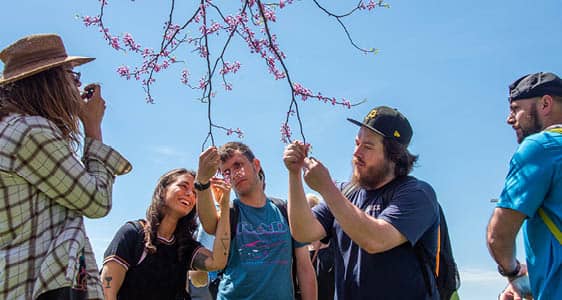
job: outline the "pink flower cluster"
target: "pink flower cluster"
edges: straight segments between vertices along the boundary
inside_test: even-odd
[[[85,16],[81,18],[83,22],[86,27],[95,26],[99,26],[101,20],[99,16]]]
[[[243,131],[239,128],[233,129],[230,128],[226,130],[226,135],[229,136],[235,134],[236,134],[238,138],[242,139],[244,136],[244,135]]]
[[[299,95],[304,102],[309,98],[315,98],[325,103],[329,103],[333,105],[341,105],[349,109],[351,108],[351,102],[343,97],[341,101],[339,101],[334,97],[329,97],[323,96],[319,91],[315,96],[311,90],[304,87],[298,83],[293,83],[293,92],[295,96]]]
[[[365,4],[362,0],[360,4],[359,3],[359,8],[362,9],[372,10],[376,8],[377,7],[381,7],[388,8],[391,6],[382,0],[373,1],[375,0],[370,0],[366,3]]]
[[[131,34],[130,33],[126,33],[122,38],[123,42],[128,49],[132,51],[137,52],[141,50],[141,45],[135,42]]]
[[[288,4],[292,4],[293,0],[280,0],[279,2],[279,6],[281,9],[285,7]]]
[[[187,69],[183,69],[181,73],[181,83],[187,85],[188,85],[189,78],[189,74],[190,75],[188,70]]]
[[[232,84],[227,81],[226,75],[238,72],[241,66],[240,61],[228,62],[224,56],[232,38],[241,37],[247,45],[251,53],[258,55],[265,63],[269,72],[276,80],[285,79],[292,85],[292,99],[286,119],[281,128],[282,142],[290,142],[292,132],[288,124],[289,118],[295,116],[300,119],[296,97],[304,101],[311,98],[334,105],[339,105],[349,108],[353,105],[347,99],[323,96],[321,92],[315,93],[299,83],[292,83],[288,76],[288,70],[284,61],[286,57],[278,44],[277,37],[268,25],[277,21],[277,9],[283,9],[288,5],[293,4],[294,0],[282,0],[265,3],[260,0],[242,0],[242,6],[237,14],[224,16],[219,5],[210,0],[203,1],[193,13],[193,17],[181,26],[168,21],[164,22],[162,41],[157,50],[142,47],[140,43],[136,42],[131,33],[125,33],[121,35],[113,35],[103,22],[104,8],[107,4],[107,0],[98,0],[101,4],[100,16],[82,16],[82,23],[87,27],[98,27],[104,38],[113,49],[120,51],[126,51],[134,53],[143,59],[140,65],[131,67],[124,65],[119,66],[116,71],[122,78],[140,80],[147,95],[146,101],[152,104],[154,100],[150,94],[150,87],[155,81],[155,74],[167,69],[176,62],[192,62],[188,60],[177,60],[174,54],[182,46],[187,46],[201,58],[207,67],[201,77],[190,86],[191,75],[187,68],[181,70],[180,82],[190,88],[203,90],[202,103],[214,96],[214,81],[218,75],[226,91],[232,90]],[[360,0],[353,10],[373,10],[377,7],[389,7],[383,0]],[[220,36],[224,32],[228,37],[225,41],[220,53],[220,45],[214,44],[210,47],[207,43],[210,35]],[[240,129],[230,129],[219,126],[214,126],[225,131],[227,135],[237,134],[240,139],[244,135]],[[374,48],[370,51],[359,48],[352,43],[360,51],[377,53]],[[170,20],[174,19],[174,10],[172,5]],[[330,17],[340,18],[330,13]],[[210,116],[208,121],[213,126]],[[321,9],[326,10],[317,3]]]
[[[292,134],[291,130],[289,126],[285,121],[281,126],[280,130],[281,136],[281,141],[284,143],[290,143]]]

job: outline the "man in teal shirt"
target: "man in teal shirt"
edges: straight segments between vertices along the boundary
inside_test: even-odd
[[[499,201],[488,226],[487,242],[491,254],[497,263],[500,274],[508,278],[509,285],[501,294],[500,299],[513,299],[531,294],[534,299],[562,299],[562,246],[556,236],[562,226],[562,81],[556,74],[541,72],[524,76],[510,85],[510,113],[506,122],[515,129],[519,146],[510,163],[510,169]],[[519,263],[515,256],[515,238],[522,224],[526,254],[526,265]],[[530,291],[520,284],[527,275],[527,266]]]

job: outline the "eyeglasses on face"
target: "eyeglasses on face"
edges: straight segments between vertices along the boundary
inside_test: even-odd
[[[66,71],[72,75],[74,80],[77,84],[80,83],[81,74],[80,72],[76,72],[72,70],[68,70]]]

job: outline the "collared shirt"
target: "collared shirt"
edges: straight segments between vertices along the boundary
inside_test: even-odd
[[[82,160],[78,159],[57,127],[53,123],[42,117],[11,114],[0,121],[0,299],[34,299],[47,291],[65,287],[86,290],[89,299],[104,299],[93,250],[85,232],[83,217],[97,218],[105,216],[111,208],[111,194],[114,176],[128,173],[132,168],[129,162],[113,149],[97,140],[86,138]]]

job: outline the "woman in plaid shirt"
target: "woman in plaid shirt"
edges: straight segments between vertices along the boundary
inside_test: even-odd
[[[105,102],[102,98],[100,86],[95,84],[86,85],[83,97],[80,93],[80,73],[74,72],[72,68],[94,60],[87,57],[68,56],[60,37],[53,34],[41,34],[22,38],[0,52],[0,58],[5,65],[0,82],[0,299],[104,299],[92,248],[85,232],[83,217],[98,218],[105,216],[111,208],[112,188],[115,176],[127,173],[132,169],[130,163],[117,152],[102,142],[101,122],[105,111]],[[82,159],[77,158],[76,152],[82,135],[79,129],[81,122],[83,126],[85,139]]]

